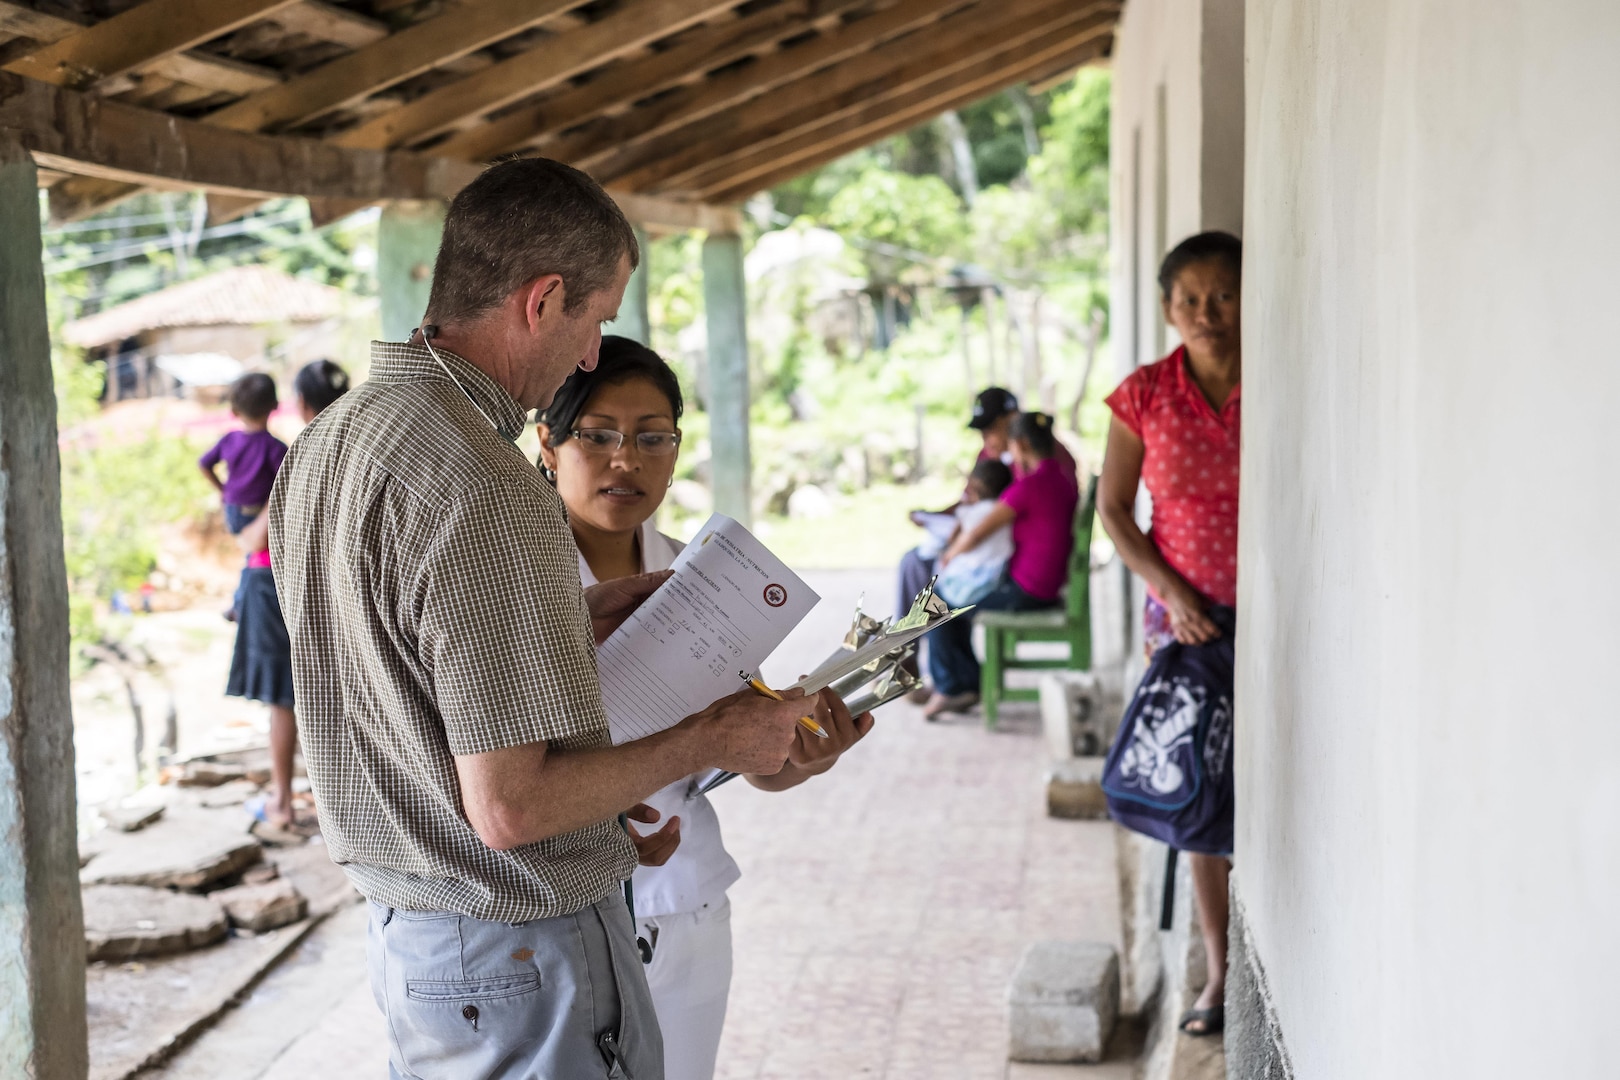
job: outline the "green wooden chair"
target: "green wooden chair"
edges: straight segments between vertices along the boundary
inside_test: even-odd
[[[1008,700],[1037,700],[1038,690],[1031,688],[1012,689],[1005,686],[1006,671],[1017,669],[1089,670],[1091,665],[1090,552],[1098,478],[1092,476],[1075,514],[1074,542],[1069,561],[1069,575],[1063,607],[1033,612],[986,611],[974,615],[984,632],[985,660],[981,669],[981,700],[987,729],[996,727],[999,703]],[[1018,654],[1019,644],[1027,642],[1066,642],[1070,655],[1063,659],[1021,659]]]

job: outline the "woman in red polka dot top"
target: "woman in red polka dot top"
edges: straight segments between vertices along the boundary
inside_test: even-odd
[[[1159,277],[1164,315],[1184,343],[1164,359],[1133,372],[1107,400],[1113,414],[1098,492],[1098,512],[1124,563],[1148,585],[1144,633],[1149,653],[1172,640],[1195,645],[1212,641],[1221,633],[1209,616],[1211,605],[1236,606],[1241,354],[1240,325],[1241,241],[1227,233],[1206,232],[1182,241],[1162,262]],[[1192,1034],[1212,1034],[1221,1028],[1226,961],[1228,861],[1222,856],[1189,853],[1210,972],[1205,990],[1183,1020],[1182,1028]],[[1133,512],[1140,484],[1152,497],[1152,523],[1146,534],[1137,524]]]

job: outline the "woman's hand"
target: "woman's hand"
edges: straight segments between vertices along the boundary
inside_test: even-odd
[[[601,645],[640,605],[652,593],[673,574],[666,570],[615,579],[585,589],[584,593],[591,620],[596,644]]]
[[[645,835],[639,835],[633,828],[628,831],[637,852],[639,864],[645,866],[661,866],[673,855],[680,843],[680,831],[681,818],[673,815],[659,830]],[[657,822],[661,815],[657,810],[642,802],[631,808],[626,815],[631,820],[649,824]]]
[[[1203,645],[1220,637],[1220,631],[1205,612],[1203,597],[1187,583],[1178,578],[1173,587],[1163,590],[1162,594],[1170,620],[1172,634],[1179,643],[1190,645]]]
[[[745,777],[753,787],[768,791],[781,791],[795,786],[831,768],[842,754],[868,734],[874,725],[874,719],[870,711],[853,718],[844,702],[834,692],[824,689],[815,696],[812,715],[829,737],[823,739],[799,725],[789,749],[788,760],[779,772],[768,775],[749,774]]]
[[[813,716],[829,737],[824,739],[807,730],[801,724],[797,729],[794,742],[789,751],[788,765],[811,775],[828,771],[842,754],[867,734],[875,723],[871,712],[852,717],[845,703],[834,691],[824,689],[816,695]]]

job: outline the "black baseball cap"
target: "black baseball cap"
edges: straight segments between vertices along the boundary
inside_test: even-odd
[[[973,407],[972,416],[968,426],[972,429],[983,431],[991,426],[1002,417],[1019,412],[1019,404],[1015,395],[1001,387],[990,387],[978,394]]]

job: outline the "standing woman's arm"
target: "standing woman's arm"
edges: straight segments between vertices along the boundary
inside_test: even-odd
[[[1098,490],[1097,511],[1122,560],[1131,571],[1144,579],[1163,600],[1170,614],[1172,630],[1177,640],[1187,644],[1203,644],[1219,636],[1218,630],[1205,613],[1203,598],[1166,561],[1135,520],[1134,509],[1145,452],[1143,440],[1116,419],[1111,422]]]

